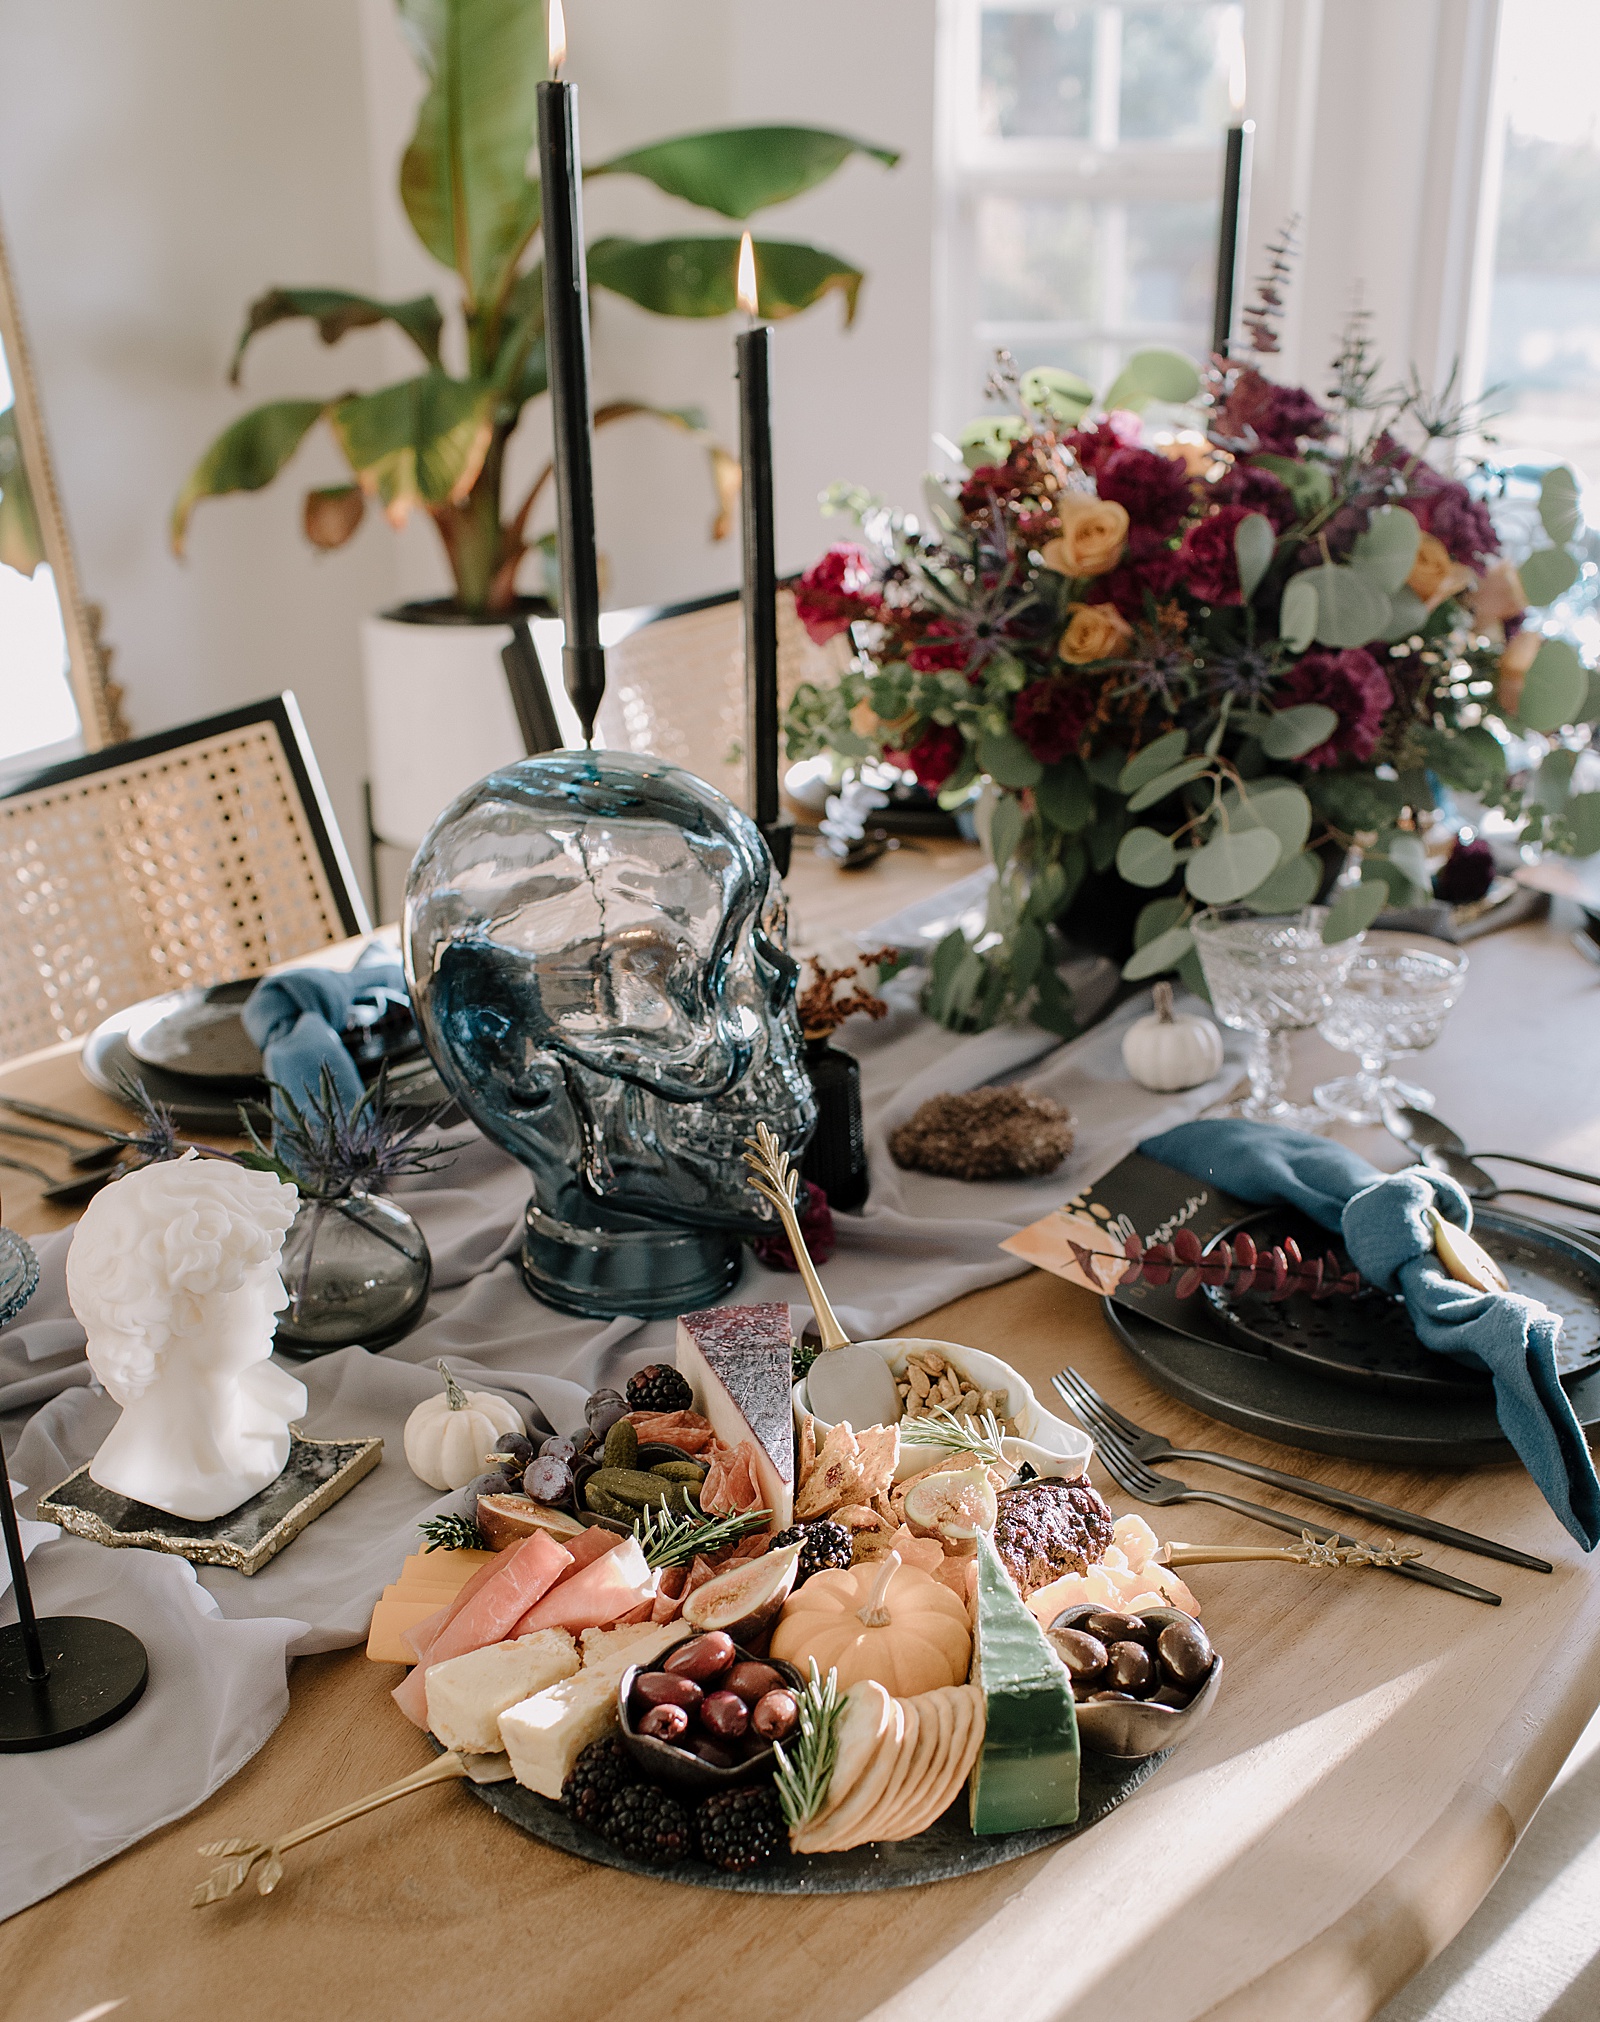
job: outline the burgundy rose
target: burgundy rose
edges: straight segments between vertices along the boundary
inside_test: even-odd
[[[1051,677],[1031,683],[1020,691],[1013,706],[1012,727],[1029,751],[1044,764],[1056,764],[1076,750],[1093,713],[1093,699],[1081,685],[1065,678]]]
[[[1179,553],[1182,577],[1191,594],[1202,603],[1214,606],[1239,605],[1243,602],[1234,541],[1236,528],[1250,513],[1245,505],[1225,504],[1189,529]]]
[[[908,666],[918,673],[930,673],[964,668],[967,664],[970,650],[966,641],[954,636],[956,629],[947,619],[935,619],[927,626],[923,639],[906,651],[905,660]]]
[[[1128,513],[1131,525],[1170,535],[1191,507],[1191,490],[1186,468],[1180,461],[1139,448],[1116,448],[1100,462],[1094,475],[1099,498],[1120,503]]]
[[[1146,619],[1148,602],[1160,603],[1171,596],[1182,578],[1182,565],[1179,552],[1169,545],[1165,538],[1146,529],[1135,528],[1130,534],[1123,558],[1116,568],[1095,582],[1089,594],[1089,602],[1111,601],[1123,617],[1135,625]]]
[[[1340,721],[1331,738],[1305,755],[1300,762],[1310,769],[1332,767],[1345,755],[1365,764],[1376,749],[1385,714],[1393,702],[1393,689],[1380,664],[1363,648],[1339,652],[1317,651],[1303,655],[1276,686],[1272,700],[1280,708],[1309,703],[1321,704],[1333,710]]]
[[[1283,481],[1269,471],[1245,463],[1236,463],[1210,487],[1209,496],[1219,504],[1235,504],[1265,516],[1279,535],[1285,532],[1295,523],[1298,516],[1292,495]]]
[[[1062,438],[1063,444],[1074,456],[1082,469],[1095,477],[1106,460],[1121,449],[1137,447],[1142,425],[1138,417],[1125,410],[1116,410],[1099,422],[1069,432]]]
[[[913,745],[899,752],[885,752],[885,757],[911,771],[925,789],[935,793],[954,772],[963,754],[964,738],[957,726],[930,723]]]
[[[1301,438],[1319,439],[1328,433],[1329,422],[1323,407],[1304,389],[1278,385],[1251,368],[1244,368],[1217,414],[1212,433],[1231,439],[1245,439],[1253,432],[1261,450],[1291,457],[1296,456]]]
[[[880,608],[871,562],[865,552],[856,545],[845,544],[833,547],[801,577],[796,593],[796,612],[813,642],[822,645],[847,629],[854,620],[876,616]]]

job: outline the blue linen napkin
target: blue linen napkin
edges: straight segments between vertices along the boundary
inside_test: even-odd
[[[262,1052],[267,1078],[300,1105],[320,1094],[322,1071],[326,1067],[347,1110],[363,1095],[363,1080],[340,1036],[357,1004],[367,1002],[382,1010],[385,995],[405,997],[403,970],[376,951],[367,950],[352,970],[342,972],[312,967],[292,970],[261,980],[244,1004],[240,1017],[246,1031]]]
[[[1467,1230],[1472,1224],[1472,1202],[1453,1180],[1418,1166],[1387,1176],[1339,1144],[1281,1126],[1234,1119],[1189,1122],[1139,1144],[1138,1151],[1255,1205],[1290,1204],[1341,1237],[1353,1263],[1366,1281],[1402,1296],[1423,1345],[1491,1374],[1499,1423],[1555,1514],[1587,1551],[1600,1542],[1600,1485],[1586,1441],[1555,1371],[1554,1353],[1561,1322],[1546,1306],[1515,1293],[1485,1294],[1451,1277],[1436,1260],[1429,1208]]]

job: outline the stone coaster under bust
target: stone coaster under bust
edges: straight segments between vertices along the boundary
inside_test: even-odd
[[[133,1546],[176,1554],[197,1564],[229,1567],[245,1575],[253,1575],[381,1461],[383,1439],[322,1440],[305,1438],[291,1428],[290,1454],[282,1474],[233,1511],[207,1521],[191,1521],[122,1496],[92,1481],[86,1464],[37,1503],[38,1519],[58,1523],[63,1530],[107,1546]]]

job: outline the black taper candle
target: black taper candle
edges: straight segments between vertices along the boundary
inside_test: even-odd
[[[1244,214],[1244,190],[1248,156],[1248,140],[1254,131],[1253,122],[1245,122],[1227,128],[1217,259],[1211,349],[1214,354],[1227,357],[1231,343],[1237,284],[1238,253]]]
[[[551,401],[564,643],[564,683],[580,718],[586,742],[592,743],[594,720],[605,689],[605,659],[599,636],[599,596],[594,513],[589,375],[589,328],[579,160],[577,92],[573,85],[554,79],[537,86],[547,360]]]
[[[740,402],[742,488],[743,594],[746,664],[747,744],[752,813],[768,842],[779,815],[776,573],[770,399],[771,329],[763,324],[740,334],[736,341]]]

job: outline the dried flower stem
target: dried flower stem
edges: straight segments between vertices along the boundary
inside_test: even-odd
[[[1142,1282],[1161,1287],[1171,1282],[1175,1297],[1187,1298],[1203,1286],[1226,1289],[1236,1296],[1255,1291],[1274,1303],[1302,1293],[1316,1300],[1353,1295],[1363,1288],[1359,1273],[1345,1267],[1331,1249],[1321,1258],[1306,1258],[1292,1238],[1267,1250],[1259,1250],[1246,1230],[1205,1250],[1191,1229],[1179,1229],[1171,1241],[1146,1245],[1137,1235],[1126,1238],[1122,1253],[1127,1265],[1115,1283],[1115,1289],[1128,1289]],[[1096,1260],[1117,1255],[1110,1251],[1094,1251],[1073,1240],[1070,1246],[1081,1269],[1094,1282]]]

